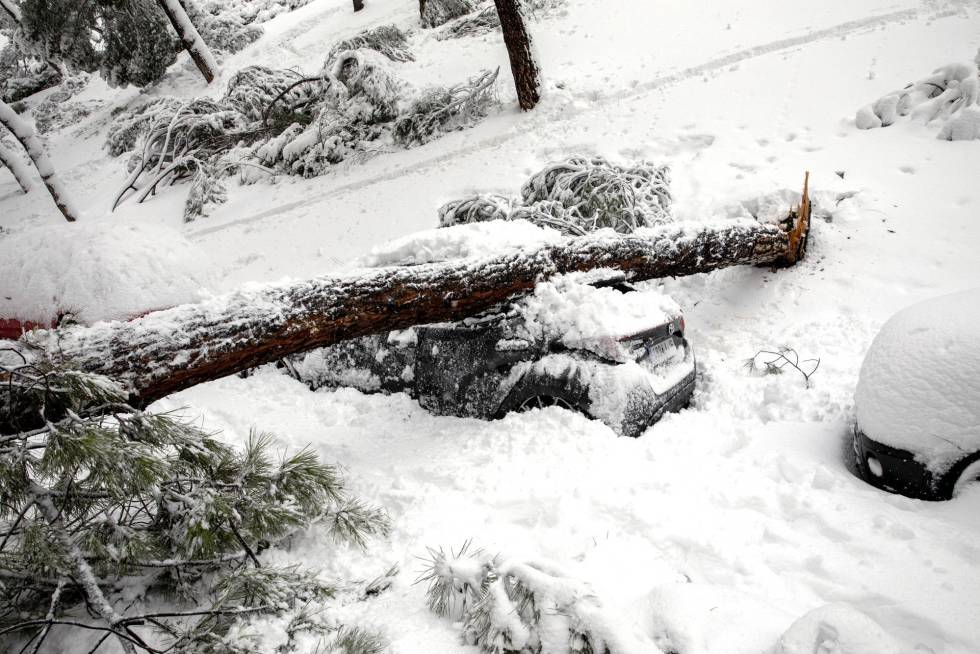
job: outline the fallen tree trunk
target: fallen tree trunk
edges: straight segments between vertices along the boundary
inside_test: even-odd
[[[784,226],[744,220],[712,224],[678,223],[632,235],[596,234],[487,257],[365,271],[345,276],[324,276],[301,282],[233,293],[206,302],[155,312],[129,322],[114,322],[35,333],[27,338],[54,362],[67,362],[86,371],[103,374],[128,385],[134,404],[143,406],[176,391],[280,359],[285,356],[360,336],[421,324],[459,319],[479,313],[498,303],[531,292],[538,281],[557,274],[609,267],[626,272],[629,279],[640,280],[703,273],[734,265],[790,265],[800,256],[808,223],[806,211],[787,230]]]
[[[204,41],[186,11],[180,0],[157,0],[178,36],[183,46],[208,84],[213,81],[218,70],[218,65],[210,49]]]

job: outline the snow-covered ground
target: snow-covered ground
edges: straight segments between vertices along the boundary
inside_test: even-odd
[[[846,654],[913,652],[974,654],[980,650],[980,490],[946,503],[919,502],[878,491],[852,476],[849,457],[849,422],[861,359],[876,331],[893,312],[920,299],[980,285],[980,142],[940,142],[934,130],[907,120],[883,129],[859,131],[853,122],[856,109],[950,61],[971,61],[980,47],[980,4],[974,0],[754,0],[609,3],[569,0],[558,14],[531,24],[547,86],[543,103],[527,116],[515,110],[505,52],[498,35],[450,42],[415,36],[417,62],[401,65],[399,73],[418,85],[461,80],[482,68],[501,66],[503,109],[476,127],[412,150],[388,153],[319,178],[235,188],[212,216],[184,226],[179,222],[186,186],[171,187],[145,204],[126,203],[109,218],[102,217],[123,177],[124,164],[100,150],[111,107],[136,94],[92,84],[86,94],[107,104],[85,122],[48,139],[57,165],[90,219],[156,223],[178,228],[213,259],[218,288],[232,289],[247,281],[303,277],[350,266],[382,241],[436,226],[439,205],[473,191],[512,193],[547,161],[578,153],[672,164],[677,217],[703,220],[725,215],[729,205],[801,183],[805,169],[823,213],[812,229],[809,258],[791,270],[736,269],[664,282],[663,287],[683,308],[701,371],[693,408],[669,416],[638,439],[620,439],[601,423],[552,408],[489,422],[429,415],[405,395],[369,396],[350,390],[312,392],[275,370],[208,384],[159,402],[160,408],[180,408],[233,439],[244,439],[251,426],[276,432],[291,445],[311,443],[327,458],[346,465],[354,491],[388,508],[395,531],[365,554],[337,550],[315,531],[269,558],[317,565],[338,576],[370,579],[395,562],[403,569],[390,593],[344,608],[356,622],[384,629],[397,653],[466,652],[452,623],[429,614],[415,579],[426,546],[460,547],[468,538],[488,550],[552,561],[591,584],[602,602],[680,654],[754,654],[768,651],[792,623],[811,610],[835,603],[812,619],[847,630],[847,606],[875,620],[899,645],[882,638]],[[224,62],[223,79],[248,63],[318,69],[331,43],[366,26],[415,21],[415,0],[367,0],[366,10],[353,15],[348,0],[318,0],[266,24],[267,36]],[[22,196],[8,173],[0,171],[0,226],[13,231],[61,219],[43,196]],[[794,375],[754,377],[742,365],[757,350],[784,345],[822,361],[808,388]],[[184,57],[154,93],[190,96],[208,92]]]

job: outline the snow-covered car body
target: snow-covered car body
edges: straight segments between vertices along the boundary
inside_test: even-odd
[[[641,291],[616,279],[587,283],[574,280],[540,285],[533,296],[459,322],[431,325],[356,339],[284,361],[285,368],[312,388],[351,386],[366,392],[407,392],[434,414],[494,419],[512,411],[554,405],[578,411],[604,422],[621,435],[638,436],[666,412],[686,406],[694,389],[696,366],[694,354],[684,335],[684,321],[675,303],[654,291]],[[585,324],[591,308],[605,315]],[[572,309],[578,315],[561,326]]]
[[[949,499],[971,483],[980,481],[980,288],[921,302],[897,313],[883,327],[871,345],[863,363],[855,396],[856,416],[853,440],[857,466],[864,479],[877,487],[912,497],[933,500]]]

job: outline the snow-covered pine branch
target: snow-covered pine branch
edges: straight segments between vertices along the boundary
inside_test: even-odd
[[[456,552],[430,548],[427,566],[419,581],[428,582],[427,604],[438,615],[461,621],[464,640],[487,654],[521,653],[528,654],[594,653],[599,654],[659,654],[660,650],[654,642],[625,623],[613,612],[606,609],[588,584],[569,576],[555,565],[545,562],[531,562],[491,555],[467,542]]]
[[[182,5],[180,0],[157,0],[180,39],[184,47],[209,85],[213,81],[219,70],[218,64],[212,52],[201,36]]]
[[[32,127],[26,122],[6,103],[0,100],[0,123],[7,128],[24,148],[36,167],[45,185],[59,210],[68,222],[75,222],[81,213],[74,204],[68,191],[62,183],[45,151],[44,146]]]
[[[0,573],[0,650],[39,651],[52,629],[72,628],[99,631],[118,640],[124,651],[204,653],[252,654],[258,641],[248,623],[254,616],[275,616],[284,623],[287,634],[305,632],[337,639],[343,626],[314,617],[315,604],[341,591],[309,570],[275,567],[259,559],[263,549],[318,521],[339,541],[366,548],[368,536],[386,533],[388,515],[347,495],[335,467],[321,463],[311,450],[278,455],[271,435],[253,433],[241,451],[231,447],[201,429],[170,415],[139,412],[126,405],[123,389],[106,378],[61,368],[38,367],[19,361],[0,365],[0,528],[3,569]],[[180,596],[185,605],[161,612],[148,607]],[[294,652],[292,635],[275,651]],[[358,637],[377,643],[377,636],[358,631]]]

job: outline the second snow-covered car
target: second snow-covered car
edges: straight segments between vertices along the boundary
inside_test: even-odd
[[[871,345],[863,363],[855,396],[856,416],[854,443],[857,466],[863,478],[877,487],[912,497],[931,500],[949,499],[974,484],[980,484],[980,288],[924,301],[900,311],[885,324]]]
[[[355,339],[283,361],[289,372],[312,388],[348,386],[367,392],[407,392],[434,414],[494,419],[512,411],[551,406],[574,410],[604,422],[621,435],[638,436],[666,412],[678,410],[688,404],[695,385],[696,359],[685,337],[685,322],[675,301],[655,291],[637,289],[618,276],[597,277],[578,274],[538,284],[534,294],[481,315],[457,322],[424,326]]]

